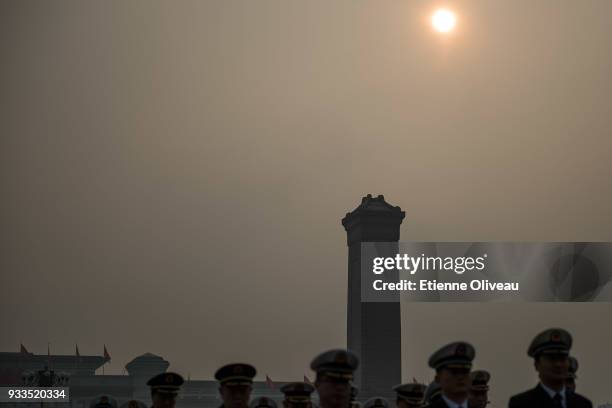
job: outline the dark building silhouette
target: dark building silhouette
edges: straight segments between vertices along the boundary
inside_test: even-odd
[[[57,373],[64,372],[72,376],[93,376],[96,370],[102,366],[106,361],[103,356],[82,356],[78,357],[71,355],[36,355],[32,353],[23,352],[0,352],[0,384],[7,385],[18,385],[22,384],[24,372],[36,372],[44,369],[48,367],[52,369]]]
[[[49,367],[56,373],[61,373],[69,377],[70,403],[44,403],[45,408],[88,408],[91,401],[101,394],[109,395],[116,399],[120,406],[134,399],[142,401],[148,406],[151,402],[150,389],[146,384],[148,379],[168,369],[170,363],[161,357],[150,353],[146,353],[135,358],[126,364],[126,375],[95,375],[95,370],[101,367],[106,360],[101,356],[57,356],[37,355],[30,353],[19,353],[1,352],[0,357],[0,386],[23,386],[23,375]],[[186,379],[177,400],[177,408],[218,408],[221,403],[218,393],[218,382],[214,380],[194,380]],[[280,403],[282,396],[279,389],[287,382],[275,382],[275,389],[270,389],[265,381],[256,381],[253,385],[252,397],[267,396]],[[41,408],[40,403],[20,403],[0,403],[0,407],[13,408]]]

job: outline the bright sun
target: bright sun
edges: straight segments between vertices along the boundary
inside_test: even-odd
[[[446,33],[451,32],[455,28],[456,22],[456,18],[455,14],[451,11],[447,9],[438,9],[433,13],[431,20],[433,28],[437,31],[442,33]]]

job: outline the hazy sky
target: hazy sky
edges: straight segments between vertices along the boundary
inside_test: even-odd
[[[3,1],[0,6],[1,266],[0,351],[18,350],[20,340],[33,352],[45,353],[48,340],[54,353],[73,354],[76,341],[82,354],[100,354],[105,343],[114,359],[105,372],[120,373],[125,363],[145,351],[160,354],[172,363],[171,368],[195,378],[211,378],[216,367],[229,360],[248,360],[274,379],[301,380],[314,354],[346,342],[346,240],[340,220],[366,193],[381,194],[406,211],[401,239],[425,241],[478,240],[612,241],[612,160],[612,46],[612,1],[450,1],[383,0],[225,1],[143,1],[55,2]],[[524,350],[535,333],[556,324],[573,330],[581,363],[579,388],[599,403],[608,398],[610,355],[601,353],[612,344],[611,305],[445,305],[426,304],[403,307],[404,378],[431,379],[426,364],[430,351],[457,337],[472,341],[478,349],[477,365],[494,371],[492,401],[501,407],[509,395],[534,384],[533,367]],[[439,5],[450,5],[459,15],[458,31],[443,38],[428,27],[428,16]]]

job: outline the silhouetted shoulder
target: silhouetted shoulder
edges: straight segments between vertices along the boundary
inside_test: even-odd
[[[440,398],[440,399],[434,402],[429,405],[426,405],[425,408],[448,408],[448,407],[444,400]]]
[[[592,408],[593,406],[592,402],[587,398],[583,396],[580,394],[574,392],[572,393],[568,393],[567,397],[568,401],[568,408]]]
[[[527,391],[516,395],[510,398],[508,406],[510,408],[553,407],[552,400],[541,387],[537,386],[536,388]],[[567,393],[567,408],[592,408],[593,406],[590,400],[579,394],[575,393]]]
[[[542,401],[537,388],[535,388],[513,396],[510,398],[508,406],[510,408],[520,408],[524,407],[527,408],[537,406],[541,406],[537,404]]]

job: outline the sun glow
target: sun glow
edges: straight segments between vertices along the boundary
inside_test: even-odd
[[[453,12],[447,9],[438,9],[433,13],[431,20],[432,25],[435,30],[442,33],[448,33],[454,30],[457,21],[456,16]]]

